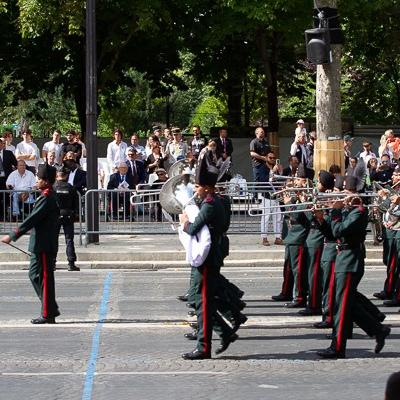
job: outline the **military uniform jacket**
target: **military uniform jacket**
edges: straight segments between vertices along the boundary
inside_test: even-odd
[[[201,205],[200,212],[193,223],[186,222],[183,230],[193,237],[199,232],[204,225],[208,226],[211,236],[211,246],[209,254],[204,263],[204,264],[218,269],[223,263],[223,255],[221,243],[226,222],[224,206],[221,199],[215,195],[208,195],[202,203]]]
[[[58,230],[59,208],[57,204],[56,193],[50,188],[49,188],[42,191],[41,195],[38,197],[32,212],[26,220],[14,231],[9,234],[13,242],[26,233],[31,230],[29,245],[29,251],[37,254],[43,252],[56,254],[58,250]]]
[[[307,237],[309,230],[309,222],[304,212],[301,212],[307,207],[300,205],[296,204],[294,210],[299,210],[299,212],[292,213],[287,217],[286,222],[288,227],[288,231],[287,235],[284,240],[284,245],[303,245]],[[291,211],[291,206],[287,208]]]
[[[313,213],[309,213],[308,212],[306,216],[309,222],[310,229],[306,240],[306,246],[310,248],[317,248],[323,246],[324,242],[324,234],[323,234],[321,225],[315,218],[312,214]]]
[[[339,249],[336,261],[335,272],[360,272],[360,268],[364,268],[365,249],[364,244],[368,222],[368,213],[366,208],[361,206],[352,209],[350,212],[333,209],[331,213],[332,219],[331,225],[333,234],[338,241],[339,246],[344,247]]]

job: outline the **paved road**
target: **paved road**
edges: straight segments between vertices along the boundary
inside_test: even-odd
[[[281,278],[280,268],[236,268],[225,269],[225,275],[246,291],[248,323],[239,331],[240,339],[222,355],[211,360],[192,362],[181,360],[180,353],[192,350],[193,343],[185,340],[182,335],[188,330],[185,317],[186,307],[175,299],[176,295],[183,293],[188,282],[188,270],[179,269],[118,271],[86,270],[76,274],[57,270],[57,295],[62,315],[55,326],[31,326],[29,319],[38,315],[39,305],[28,280],[26,271],[0,271],[0,398],[10,400],[33,399],[122,399],[158,400],[164,399],[185,400],[189,398],[202,399],[306,399],[382,399],[386,379],[391,372],[400,369],[400,315],[397,309],[382,309],[388,312],[387,322],[393,325],[393,333],[381,355],[377,356],[373,354],[374,341],[368,338],[359,329],[355,329],[355,338],[349,342],[348,359],[335,361],[321,361],[315,355],[315,351],[329,344],[322,333],[310,327],[316,317],[300,317],[268,299],[280,290]],[[381,286],[385,270],[380,267],[369,267],[361,287],[363,292],[369,295]]]

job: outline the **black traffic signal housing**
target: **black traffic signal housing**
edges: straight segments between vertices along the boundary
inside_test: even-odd
[[[307,58],[310,63],[318,65],[331,63],[332,59],[331,54],[330,40],[330,36],[329,29],[325,28],[316,28],[314,29],[310,29],[305,31],[306,48],[307,52]]]

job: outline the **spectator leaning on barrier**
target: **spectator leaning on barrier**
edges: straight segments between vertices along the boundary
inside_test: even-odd
[[[21,142],[17,144],[15,154],[17,160],[23,160],[26,164],[26,168],[36,175],[37,168],[39,164],[39,160],[40,156],[39,154],[39,150],[36,144],[32,140],[32,133],[30,129],[28,129],[22,132],[22,138],[23,138]]]
[[[128,167],[128,174],[132,176],[133,177],[133,181],[135,186],[139,184],[141,184],[145,182],[146,178],[145,166],[143,162],[139,161],[139,157],[135,149],[134,148],[130,148],[128,152],[128,159],[126,163]]]
[[[15,190],[17,192],[13,192],[11,196],[12,201],[12,205],[11,209],[14,219],[18,218],[20,214],[20,203],[22,207],[26,204],[33,204],[35,200],[33,196],[30,192],[31,190],[36,188],[36,178],[34,174],[30,171],[26,169],[26,163],[22,160],[18,160],[17,170],[13,171],[8,177],[6,183],[7,188]],[[25,190],[28,192],[20,192],[20,190]]]
[[[82,170],[74,159],[74,152],[68,152],[65,157],[63,164],[63,166],[67,169],[69,173],[68,178],[68,183],[72,185],[82,196],[87,187],[87,182],[86,178],[87,174],[86,171]]]
[[[250,143],[250,154],[252,162],[253,173],[253,177],[255,182],[265,182],[267,178],[268,174],[267,159],[267,154],[272,150],[268,142],[265,138],[265,130],[261,127],[257,127],[255,130],[255,137]]]
[[[60,158],[61,156],[61,162],[63,162],[67,153],[72,152],[74,156],[74,160],[79,164],[80,160],[82,156],[82,146],[81,144],[76,142],[76,138],[77,134],[74,130],[71,130],[66,133],[67,142],[62,143],[61,153]]]
[[[5,149],[6,142],[4,138],[0,138],[0,191],[7,189],[6,185],[6,181],[9,176],[13,170],[17,165],[17,161],[12,151]],[[4,194],[6,193],[0,193],[0,219],[2,220],[6,214],[6,210],[8,206],[9,202],[9,197]]]
[[[61,164],[62,160],[61,159],[61,154],[62,144],[60,143],[61,135],[61,131],[59,130],[55,130],[52,136],[52,140],[45,143],[42,148],[42,157],[45,162],[47,157],[48,152],[53,151],[55,154],[55,161],[57,164]]]
[[[113,133],[114,139],[112,142],[108,144],[107,149],[107,161],[109,165],[111,170],[115,170],[120,163],[126,162],[126,152],[128,147],[126,143],[122,141],[123,135],[121,130],[115,129]]]

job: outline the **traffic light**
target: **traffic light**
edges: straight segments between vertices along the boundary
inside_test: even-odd
[[[329,64],[332,60],[331,53],[330,40],[330,36],[329,29],[325,28],[316,28],[314,29],[310,29],[305,31],[306,48],[307,52],[307,58],[310,63],[318,65],[321,64]]]

